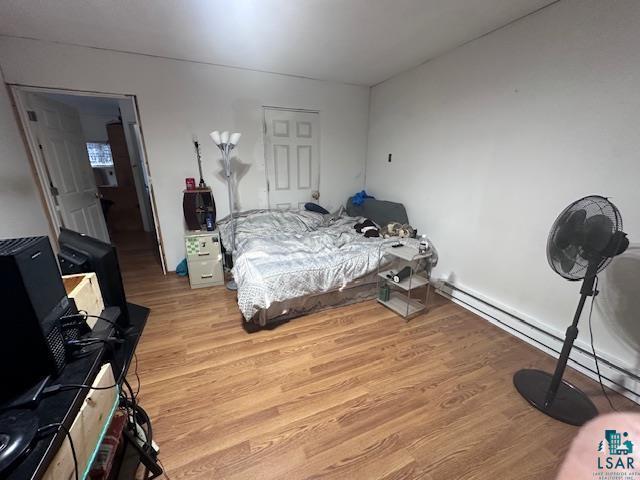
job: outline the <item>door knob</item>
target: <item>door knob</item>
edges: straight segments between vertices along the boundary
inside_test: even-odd
[[[316,190],[317,191],[313,191],[311,196],[314,200],[318,200],[320,196],[320,192]]]

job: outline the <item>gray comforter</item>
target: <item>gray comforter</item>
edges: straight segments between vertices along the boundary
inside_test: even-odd
[[[359,219],[341,214],[325,215],[304,211],[254,210],[235,215],[236,233],[233,274],[238,286],[238,302],[240,310],[246,319],[250,319],[261,309],[267,309],[272,302],[287,300],[314,293],[325,292],[347,286],[352,281],[377,269],[380,246],[386,241],[381,238],[366,238],[354,230],[353,226]],[[231,223],[228,217],[217,223],[226,249],[231,245]]]

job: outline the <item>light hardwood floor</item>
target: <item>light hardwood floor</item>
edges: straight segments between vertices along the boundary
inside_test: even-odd
[[[512,387],[512,374],[521,367],[538,367],[551,371],[555,360],[436,294],[433,309],[407,323],[373,301],[327,311],[297,319],[276,329],[250,335],[243,332],[234,294],[221,287],[191,291],[187,279],[170,274],[164,278],[147,246],[126,246],[120,250],[129,300],[151,307],[151,315],[138,349],[139,371],[142,382],[140,401],[150,414],[163,462],[171,479],[287,479],[320,478],[355,479],[552,479],[577,429],[552,420],[528,406]],[[597,384],[571,369],[567,377],[586,391],[603,413],[609,410]],[[634,405],[616,394],[613,399],[620,408]]]

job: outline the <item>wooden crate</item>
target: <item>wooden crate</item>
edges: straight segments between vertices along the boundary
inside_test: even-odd
[[[75,447],[78,464],[78,477],[84,479],[83,475],[93,458],[94,451],[101,443],[103,434],[110,421],[118,400],[118,389],[114,388],[102,390],[89,390],[77,415],[69,430]],[[74,478],[74,461],[69,441],[67,436],[49,466],[43,477],[44,480],[65,480]],[[93,387],[105,387],[114,385],[115,381],[110,364],[104,364],[93,382]]]
[[[104,308],[104,303],[97,277],[94,272],[71,275],[67,275],[62,277],[68,296],[74,299],[78,310],[85,310],[88,314],[99,316]],[[97,320],[97,318],[88,317],[87,322],[92,329]]]

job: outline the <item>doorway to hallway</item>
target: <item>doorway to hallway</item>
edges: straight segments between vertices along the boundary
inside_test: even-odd
[[[46,201],[49,215],[56,230],[65,227],[113,244],[123,253],[121,263],[131,261],[136,252],[144,251],[146,260],[152,259],[166,273],[161,237],[158,227],[152,188],[136,104],[134,96],[104,95],[13,86],[13,91],[34,161],[37,178]]]

